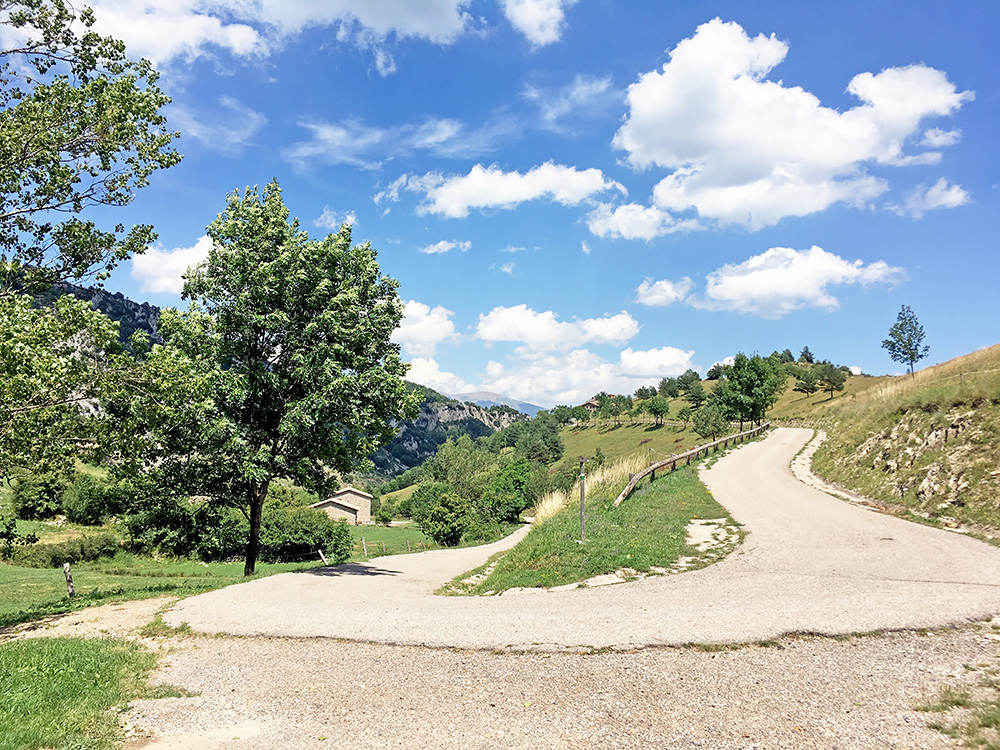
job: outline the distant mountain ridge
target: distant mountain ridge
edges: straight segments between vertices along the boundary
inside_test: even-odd
[[[487,408],[493,406],[508,406],[532,417],[544,408],[530,403],[517,400],[494,392],[484,391],[455,394],[448,394],[454,399],[475,404]]]

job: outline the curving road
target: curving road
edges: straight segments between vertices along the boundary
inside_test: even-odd
[[[749,533],[743,544],[724,561],[698,571],[599,588],[511,593],[496,597],[437,597],[431,593],[450,578],[481,564],[493,553],[516,542],[518,536],[484,547],[378,558],[372,562],[273,576],[179,601],[163,618],[174,626],[185,622],[198,631],[245,635],[314,636],[389,643],[480,649],[636,648],[644,646],[761,641],[792,632],[841,634],[876,630],[943,626],[1000,613],[1000,549],[964,536],[911,523],[851,505],[801,483],[790,473],[789,462],[813,435],[811,430],[777,429],[766,439],[734,450],[700,475],[711,491]]]

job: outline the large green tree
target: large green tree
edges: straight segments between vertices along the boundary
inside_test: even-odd
[[[58,281],[105,277],[118,262],[144,249],[154,237],[150,226],[100,228],[80,216],[90,207],[120,207],[129,203],[155,170],[175,164],[181,157],[169,146],[175,135],[167,131],[160,110],[169,100],[155,85],[156,75],[147,61],[130,62],[121,42],[93,33],[94,14],[87,8],[78,11],[64,0],[0,0],[0,169],[0,373],[0,476],[7,479],[15,468],[49,469],[70,464],[79,444],[88,442],[82,405],[94,394],[98,375],[113,366],[106,351],[116,343],[116,326],[84,302],[63,296],[53,307],[35,309],[31,295]]]
[[[368,455],[395,436],[394,420],[414,417],[417,397],[409,392],[401,378],[407,369],[390,337],[403,316],[395,280],[382,275],[374,252],[368,244],[352,246],[349,226],[315,242],[289,216],[276,181],[261,191],[255,188],[230,195],[226,208],[207,229],[213,244],[206,261],[186,275],[184,297],[194,302],[188,313],[165,312],[160,325],[165,344],[154,346],[133,376],[134,399],[120,394],[109,406],[109,430],[119,434],[142,435],[145,439],[123,441],[117,471],[127,476],[152,475],[157,483],[243,510],[249,521],[245,574],[253,574],[258,553],[262,510],[271,481],[286,478],[322,496],[336,486],[335,472],[347,472],[365,465]]]
[[[912,377],[914,364],[927,356],[930,347],[922,343],[925,336],[924,329],[909,306],[903,305],[897,316],[897,321],[890,327],[888,339],[883,340],[881,346],[888,351],[892,360],[907,365]]]
[[[170,101],[156,85],[157,75],[146,60],[130,61],[121,42],[93,32],[94,15],[88,7],[78,12],[63,0],[0,0],[0,37],[8,42],[0,54],[0,291],[7,293],[64,279],[81,279],[93,272],[103,278],[117,262],[143,250],[155,237],[150,226],[100,228],[79,216],[91,206],[119,207],[129,204],[154,171],[175,164],[181,156],[169,145],[176,134],[167,131],[160,109]]]
[[[767,410],[775,403],[785,384],[785,377],[766,360],[757,355],[748,358],[745,354],[739,353],[734,358],[733,364],[725,368],[725,377],[720,380],[712,396],[712,400],[719,405],[725,415],[731,420],[742,422],[762,423]]]

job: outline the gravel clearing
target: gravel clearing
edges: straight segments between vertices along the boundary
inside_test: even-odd
[[[774,645],[710,652],[687,648],[665,648],[595,654],[494,653],[342,642],[326,639],[196,637],[171,641],[176,650],[165,656],[155,680],[201,692],[198,697],[138,701],[127,715],[132,740],[125,747],[153,750],[292,748],[707,748],[725,750],[760,748],[952,748],[947,737],[925,726],[936,716],[914,711],[913,706],[936,695],[940,687],[972,680],[964,664],[997,663],[997,645],[984,626],[970,625],[958,630],[927,634],[904,632],[838,641],[819,637],[786,638]]]

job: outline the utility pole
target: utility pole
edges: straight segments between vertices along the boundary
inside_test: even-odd
[[[580,473],[579,477],[580,483],[580,543],[585,542],[585,502],[586,490],[584,468],[586,460],[585,456],[580,456]]]

